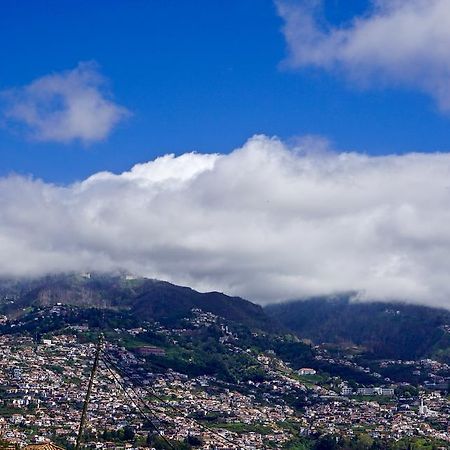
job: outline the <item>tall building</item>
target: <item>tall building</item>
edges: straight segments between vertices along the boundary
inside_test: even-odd
[[[424,402],[422,397],[419,408],[419,414],[422,415],[427,416],[429,411],[428,412],[428,407],[424,405]]]

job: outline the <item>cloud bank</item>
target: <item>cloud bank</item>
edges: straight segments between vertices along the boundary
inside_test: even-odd
[[[283,30],[288,46],[290,54],[286,63],[291,67],[296,68],[312,66],[328,70],[337,70],[343,73],[350,79],[360,84],[397,85],[418,89],[431,95],[437,102],[440,108],[446,112],[450,111],[450,10],[448,0],[372,0],[373,7],[365,16],[357,17],[349,24],[337,28],[323,23],[320,19],[321,0],[276,0],[278,11],[285,22]]]
[[[105,139],[116,125],[130,113],[124,108],[114,103],[110,98],[106,89],[106,80],[98,71],[97,65],[92,62],[82,62],[75,69],[42,77],[35,80],[30,84],[22,87],[8,90],[1,93],[5,105],[3,114],[10,123],[18,124],[26,129],[32,138],[39,141],[58,142],[66,143],[76,140],[88,143]]]
[[[448,274],[450,253],[450,153],[374,157],[356,153],[335,153],[324,150],[323,141],[307,140],[293,149],[274,137],[255,136],[242,147],[226,155],[189,153],[180,156],[166,155],[120,174],[101,172],[75,184],[61,187],[33,179],[15,176],[0,179],[0,274],[5,276],[38,275],[51,272],[125,269],[130,272],[189,285],[202,290],[220,290],[264,303],[282,299],[358,290],[362,299],[394,299],[450,307],[450,286]]]

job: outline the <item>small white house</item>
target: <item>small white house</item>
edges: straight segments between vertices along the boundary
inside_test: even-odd
[[[315,375],[317,373],[316,370],[309,368],[302,368],[298,370],[299,375]]]

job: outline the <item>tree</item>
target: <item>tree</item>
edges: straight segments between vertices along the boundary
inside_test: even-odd
[[[127,425],[127,426],[124,427],[123,432],[123,440],[126,441],[133,441],[135,437],[135,433],[132,427],[131,427]]]
[[[203,444],[202,440],[199,437],[189,434],[186,439],[186,441],[190,446],[195,447],[201,447]]]
[[[313,448],[315,450],[338,450],[339,447],[334,436],[327,435],[320,438],[316,443]]]
[[[367,450],[371,449],[372,445],[373,445],[374,441],[368,434],[363,433],[358,435],[356,442],[357,447],[355,447],[359,450]]]

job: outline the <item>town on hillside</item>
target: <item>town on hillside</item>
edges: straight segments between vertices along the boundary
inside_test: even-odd
[[[86,424],[80,448],[91,449],[197,448],[208,449],[397,448],[450,448],[450,406],[448,390],[450,366],[433,360],[404,361],[386,360],[379,362],[380,372],[359,365],[353,353],[335,355],[326,347],[294,343],[311,352],[310,365],[298,366],[294,359],[284,358],[286,343],[281,335],[262,351],[257,342],[268,337],[263,333],[246,334],[219,316],[194,308],[180,326],[172,327],[155,322],[136,327],[119,327],[106,331],[88,408]],[[67,326],[60,320],[72,310],[60,304],[35,313],[49,317],[61,327],[37,336],[30,331],[34,319],[5,320],[0,338],[0,437],[5,448],[75,448],[80,419],[97,344],[98,331],[88,322]],[[401,373],[423,373],[426,379],[419,385],[385,376],[382,371],[394,368]],[[206,374],[199,361],[205,350],[221,354],[208,361],[229,361]],[[320,367],[335,367],[335,373],[328,373]],[[197,335],[203,344],[195,341]]]

